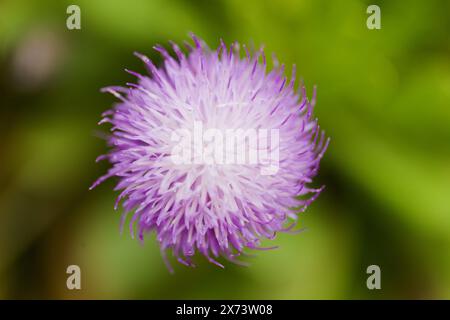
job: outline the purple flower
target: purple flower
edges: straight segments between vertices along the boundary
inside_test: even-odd
[[[298,213],[303,211],[318,195],[323,188],[315,189],[308,186],[318,171],[320,161],[329,142],[311,114],[315,103],[315,89],[312,101],[307,100],[304,85],[298,94],[295,89],[295,65],[289,82],[284,75],[284,66],[276,66],[268,72],[263,49],[252,53],[244,46],[243,53],[236,42],[228,48],[222,41],[216,51],[210,50],[203,41],[192,35],[194,46],[187,45],[188,54],[184,54],[176,44],[172,43],[173,57],[161,46],[154,47],[163,56],[164,64],[158,68],[145,56],[136,54],[145,64],[151,76],[143,75],[127,70],[137,78],[137,83],[130,83],[125,87],[108,87],[104,89],[117,97],[120,101],[114,108],[104,113],[102,122],[112,123],[112,133],[108,140],[111,151],[97,159],[108,159],[112,166],[108,173],[97,180],[91,188],[112,176],[120,178],[115,190],[121,190],[116,206],[123,200],[124,212],[122,226],[128,212],[134,212],[130,224],[130,232],[134,236],[135,225],[142,241],[145,233],[155,231],[165,261],[165,252],[170,249],[179,262],[192,267],[192,256],[198,251],[211,262],[222,267],[216,259],[221,256],[236,263],[245,248],[262,249],[260,242],[263,238],[273,239],[277,232],[289,232],[295,225]]]

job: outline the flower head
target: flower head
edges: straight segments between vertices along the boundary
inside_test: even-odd
[[[124,220],[127,213],[134,212],[129,226],[133,236],[136,228],[141,241],[146,233],[155,231],[163,254],[169,249],[182,264],[193,265],[192,256],[198,251],[214,264],[222,266],[216,259],[221,256],[233,262],[246,248],[261,249],[262,238],[274,238],[275,233],[292,230],[299,212],[304,211],[322,190],[308,187],[318,170],[320,160],[329,144],[312,113],[315,102],[315,89],[312,101],[307,100],[305,87],[301,85],[300,94],[295,89],[295,66],[290,81],[284,76],[284,67],[276,66],[268,72],[263,49],[252,53],[244,46],[243,54],[236,42],[228,48],[222,40],[217,50],[210,50],[205,43],[193,35],[194,46],[187,45],[189,53],[185,53],[173,42],[173,57],[161,46],[154,47],[163,57],[163,65],[158,68],[146,56],[135,54],[145,63],[150,75],[142,75],[129,70],[137,79],[137,83],[129,83],[127,87],[108,87],[103,90],[115,95],[120,101],[114,108],[104,113],[102,122],[112,123],[112,133],[108,139],[111,151],[98,159],[108,159],[112,165],[107,174],[98,179],[91,188],[112,176],[118,177],[117,190],[121,190],[116,206],[123,200]]]

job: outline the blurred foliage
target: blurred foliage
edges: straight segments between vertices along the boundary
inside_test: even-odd
[[[411,1],[375,1],[381,8],[382,30],[367,30],[366,25],[368,1],[284,0],[280,1],[202,0],[187,1],[145,0],[122,1],[102,0],[56,1],[2,0],[0,4],[0,240],[0,298],[245,298],[249,299],[348,298],[450,298],[450,2],[445,0]],[[317,114],[321,125],[332,139],[316,184],[327,184],[327,189],[299,220],[309,230],[298,235],[280,234],[275,241],[281,248],[257,253],[245,259],[252,265],[248,268],[227,264],[224,271],[198,258],[199,267],[193,270],[177,265],[175,275],[170,275],[163,264],[154,236],[150,235],[144,245],[119,232],[119,212],[114,211],[113,180],[88,193],[87,186],[107,169],[107,164],[96,164],[93,159],[106,151],[102,130],[96,126],[102,112],[110,106],[114,99],[98,92],[101,86],[123,84],[133,78],[122,69],[144,70],[132,51],[142,51],[158,62],[160,58],[151,49],[154,44],[185,40],[189,31],[193,31],[214,47],[219,41],[264,44],[268,53],[276,52],[279,59],[289,65],[295,63],[310,92],[313,84],[318,86]],[[369,291],[366,287],[366,267],[371,264],[379,264],[382,271],[382,291]],[[66,290],[66,266],[78,264],[82,271],[82,291]],[[68,4],[78,4],[81,8],[82,30],[68,31],[65,26]],[[31,58],[31,63],[22,60],[22,56]]]

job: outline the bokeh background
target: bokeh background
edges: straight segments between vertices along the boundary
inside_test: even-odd
[[[409,1],[304,1],[196,0],[186,1],[148,0],[115,1],[111,0],[57,1],[1,0],[0,10],[0,298],[131,299],[179,298],[270,299],[389,299],[450,298],[450,2],[445,0]],[[316,113],[331,140],[316,185],[326,184],[326,190],[300,218],[300,224],[309,230],[298,235],[279,235],[273,244],[281,245],[278,250],[259,252],[246,260],[252,264],[247,268],[228,263],[224,271],[198,258],[199,267],[193,270],[177,264],[175,275],[168,274],[153,235],[142,246],[126,233],[119,235],[120,210],[114,211],[114,180],[108,181],[93,191],[87,191],[90,184],[109,167],[107,163],[95,163],[94,159],[107,150],[101,137],[108,128],[96,126],[101,114],[116,100],[98,91],[102,86],[122,84],[134,80],[123,68],[144,71],[142,63],[131,54],[137,50],[160,62],[152,45],[185,40],[192,30],[214,48],[221,37],[227,42],[264,44],[267,53],[276,52],[278,59],[289,65],[295,63],[311,94],[313,84],[319,86]],[[72,264],[80,265],[82,273],[82,291],[69,291],[66,287],[66,267]],[[368,30],[366,8],[370,3],[381,6],[381,30]],[[382,290],[368,290],[366,268],[372,264],[380,265]],[[81,7],[81,30],[68,30],[66,8],[71,3]]]

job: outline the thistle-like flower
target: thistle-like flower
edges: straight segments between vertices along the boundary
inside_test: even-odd
[[[109,92],[121,100],[114,108],[104,113],[100,123],[108,122],[112,124],[112,133],[108,139],[111,151],[97,159],[108,159],[112,166],[108,173],[97,180],[91,189],[109,177],[118,176],[117,190],[122,190],[116,202],[116,209],[122,199],[124,211],[122,225],[128,212],[133,212],[130,224],[131,235],[136,228],[141,241],[148,232],[155,231],[165,261],[165,252],[169,249],[180,263],[193,267],[192,256],[198,251],[211,262],[222,267],[217,258],[221,256],[236,263],[245,248],[261,249],[261,240],[265,238],[273,239],[276,233],[292,231],[298,216],[318,195],[323,188],[315,189],[308,186],[318,171],[320,161],[329,142],[313,117],[313,107],[315,103],[315,88],[311,101],[307,100],[305,87],[301,86],[299,94],[295,89],[295,65],[289,82],[284,75],[284,66],[278,66],[274,60],[274,68],[268,72],[263,48],[253,52],[234,43],[228,49],[222,40],[217,50],[210,50],[203,41],[192,35],[194,46],[187,44],[187,55],[176,44],[171,42],[174,54],[170,55],[161,45],[153,47],[163,56],[163,65],[158,68],[146,56],[136,53],[148,69],[149,76],[126,70],[137,78],[137,83],[128,83],[126,87],[108,87],[103,90]]]

